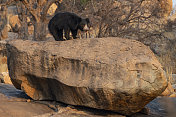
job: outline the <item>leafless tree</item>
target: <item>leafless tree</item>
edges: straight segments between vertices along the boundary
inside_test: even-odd
[[[27,12],[28,12],[30,16],[29,16],[31,19],[31,21],[34,26],[34,38],[32,38],[36,41],[39,41],[46,40],[46,36],[47,32],[46,33],[47,23],[47,12],[50,6],[54,3],[59,1],[60,2],[63,0],[23,0],[18,4],[18,8],[19,8],[23,11],[20,13],[21,19],[22,21],[24,25],[23,24],[23,29],[24,29],[26,33],[25,35],[29,35],[27,33],[27,23],[26,25],[27,15],[28,15]],[[23,36],[24,38],[27,36]],[[20,4],[21,3],[23,4]]]
[[[102,1],[97,3],[96,8],[95,6],[96,11],[93,11],[96,16],[100,17],[99,22],[99,28],[98,37],[114,36],[123,37],[143,39],[148,37],[146,36],[152,36],[160,33],[158,29],[157,31],[156,28],[157,28],[161,29],[162,23],[161,23],[156,19],[160,16],[158,16],[159,9],[157,3],[149,4],[147,6],[147,2],[151,2],[148,0],[135,0],[137,1],[131,0],[123,0],[114,1],[116,0],[112,0],[108,1]]]
[[[0,6],[0,40],[7,38],[7,29],[5,27],[7,23],[7,18],[6,11],[7,13],[6,6]]]
[[[84,4],[79,1],[74,2],[70,0],[66,0],[61,3],[63,7],[59,7],[59,11],[69,11],[74,12],[82,16],[86,15],[91,19],[92,25],[96,33],[94,37],[106,37],[111,36],[137,39],[143,41],[147,39],[158,38],[163,35],[162,34],[164,30],[165,31],[164,27],[165,20],[161,20],[163,16],[162,17],[163,10],[160,5],[160,2],[157,0],[88,0],[84,1]]]
[[[18,33],[18,38],[25,40],[28,40],[29,39],[28,26],[27,21],[28,13],[27,8],[24,6],[25,5],[20,2],[16,2],[17,9],[18,15],[19,20],[21,24],[21,26]]]

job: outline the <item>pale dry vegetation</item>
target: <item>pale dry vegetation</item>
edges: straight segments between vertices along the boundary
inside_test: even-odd
[[[160,36],[163,31],[163,22],[158,20],[158,19],[162,16],[158,13],[163,11],[158,7],[160,7],[157,2],[159,1],[143,0],[135,0],[137,1],[131,0],[111,0],[107,1],[103,0],[102,1],[96,0],[84,0],[84,2],[77,2],[69,0],[64,0],[59,6],[57,12],[64,11],[68,11],[75,12],[80,15],[86,17],[86,16],[91,18],[92,25],[95,31],[94,32],[94,37],[107,37],[111,36],[116,37],[124,37],[136,39],[140,39],[138,40],[154,37]],[[149,2],[156,2],[151,4]]]
[[[167,35],[174,35],[176,25],[175,21],[168,20],[167,16],[169,15],[167,9],[163,9],[163,4],[165,8],[168,5],[163,3],[160,5],[160,1],[156,0],[107,0],[82,0],[78,1],[74,0],[64,0],[59,6],[56,12],[61,12],[66,11],[75,12],[81,16],[90,18],[92,23],[93,29],[90,33],[91,37],[119,37],[133,39],[140,41],[151,48],[153,52],[157,55],[165,70],[176,74],[176,66],[174,53],[176,52],[175,46],[174,46],[176,42],[176,38],[171,38]]]

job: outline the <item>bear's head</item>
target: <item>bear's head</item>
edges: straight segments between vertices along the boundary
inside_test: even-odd
[[[90,29],[90,23],[89,18],[85,18],[87,19],[81,19],[80,24],[79,22],[78,28],[82,31],[89,31]]]

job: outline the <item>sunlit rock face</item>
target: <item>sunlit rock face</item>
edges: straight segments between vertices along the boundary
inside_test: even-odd
[[[164,11],[163,14],[165,17],[169,16],[172,10],[172,0],[159,0],[160,2],[161,8],[165,9],[162,11]]]
[[[4,41],[0,41],[0,83],[12,84],[11,81],[11,80],[8,73],[7,60],[7,55],[6,57],[7,53],[6,46],[6,41],[2,40]]]
[[[54,100],[70,104],[83,106],[100,109],[110,110],[118,112],[122,114],[129,115],[139,111],[148,103],[163,92],[167,85],[165,74],[160,64],[152,52],[148,47],[137,41],[118,38],[100,38],[98,39],[81,39],[65,41],[52,41],[48,42],[44,41],[39,42],[27,40],[26,41],[18,40],[9,41],[7,45],[8,55],[8,65],[10,76],[15,87],[23,90],[32,98],[36,100]]]

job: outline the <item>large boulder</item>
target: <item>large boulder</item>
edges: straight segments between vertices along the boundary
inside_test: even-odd
[[[167,81],[162,67],[150,49],[138,41],[118,38],[104,38],[100,39],[93,39],[61,41],[62,42],[52,41],[45,42],[45,41],[38,42],[27,40],[15,40],[9,41],[7,45],[8,55],[8,63],[9,73],[13,83],[16,88],[24,90],[29,96],[35,100],[54,100],[73,105],[77,105],[95,108],[115,111],[127,115],[135,113],[141,110],[144,106],[163,92],[167,86]]]

